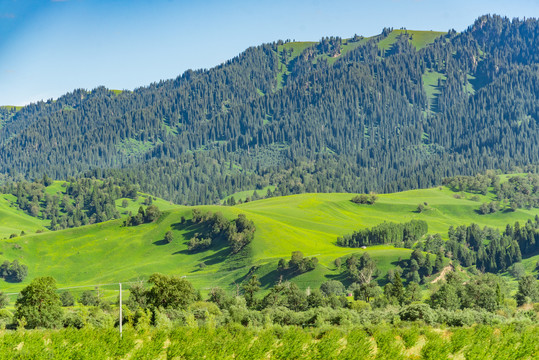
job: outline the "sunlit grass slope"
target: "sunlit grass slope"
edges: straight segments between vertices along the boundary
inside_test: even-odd
[[[8,237],[12,234],[16,234],[18,235],[23,231],[26,233],[34,233],[38,230],[43,230],[49,225],[50,221],[42,220],[39,219],[26,214],[15,207],[9,205],[16,199],[11,195],[0,195],[0,238],[4,238]]]
[[[392,44],[395,43],[398,37],[399,36],[406,33],[411,36],[411,44],[416,47],[417,50],[423,48],[429,44],[434,42],[436,38],[445,34],[445,32],[433,31],[406,30],[401,29],[391,31],[385,39],[381,40],[378,44],[379,48],[385,50],[389,50]]]
[[[337,237],[363,227],[370,227],[385,221],[404,222],[414,219],[423,219],[429,223],[429,233],[441,233],[443,237],[447,237],[447,229],[452,225],[469,224],[473,222],[486,226],[504,228],[506,224],[534,217],[539,211],[521,209],[514,212],[500,212],[489,215],[480,215],[477,210],[481,202],[455,198],[453,192],[445,188],[436,188],[381,195],[375,205],[358,205],[350,202],[351,194],[306,194],[275,198],[243,204],[238,207],[257,223],[257,240],[253,245],[253,252],[257,258],[279,257],[299,248],[309,255],[321,254],[320,258],[333,258],[335,254],[348,251],[334,246]],[[427,202],[427,210],[422,213],[416,212],[418,204]],[[479,201],[487,201],[491,198],[481,196]]]
[[[50,220],[33,217],[18,208],[16,204],[16,197],[10,194],[0,194],[0,238],[6,238],[13,234],[19,235],[23,230],[26,234],[36,233],[38,231],[48,231],[47,228],[50,224]],[[115,202],[121,215],[126,215],[130,212],[136,214],[139,208],[150,195],[139,192],[139,197],[135,200],[127,199],[127,207],[122,207],[123,198]],[[65,181],[55,181],[45,189],[46,193],[50,195],[55,195],[62,196],[65,192]],[[163,199],[152,197],[154,204],[158,206],[161,210],[166,210],[178,207],[177,206]]]
[[[289,63],[302,53],[305,49],[317,43],[315,42],[309,42],[289,42],[278,46],[277,51],[280,66],[280,70],[277,76],[277,81],[278,89],[282,88],[284,84],[284,80],[286,76],[290,74],[290,70],[288,68]],[[283,51],[289,52],[288,60],[288,64],[283,62],[281,56]]]
[[[221,211],[229,220],[244,212],[255,224],[257,229],[248,257],[230,256],[228,247],[222,243],[209,250],[194,254],[187,252],[187,242],[194,234],[203,230],[187,221],[181,224],[181,216],[190,219],[192,208],[159,203],[168,208],[158,222],[129,228],[122,227],[122,219],[73,229],[30,235],[3,241],[0,246],[1,259],[18,260],[29,266],[29,277],[21,284],[0,283],[3,291],[18,291],[35,276],[51,275],[63,286],[101,284],[145,278],[154,272],[184,275],[202,290],[217,285],[232,289],[235,283],[240,283],[251,270],[258,274],[266,287],[279,280],[275,267],[279,257],[289,258],[292,251],[300,250],[307,256],[317,256],[321,263],[315,271],[295,277],[294,281],[304,287],[313,287],[330,278],[339,278],[340,272],[336,271],[333,262],[336,258],[352,253],[367,251],[376,260],[384,275],[399,257],[408,258],[410,250],[384,246],[370,247],[366,250],[342,248],[335,245],[337,237],[363,227],[369,227],[385,221],[402,222],[421,218],[429,223],[429,233],[440,233],[446,238],[448,226],[474,223],[502,228],[508,223],[527,220],[539,213],[538,209],[482,215],[477,212],[480,202],[455,198],[454,193],[444,187],[381,195],[375,205],[358,205],[351,202],[352,194],[305,194],[266,199],[232,207],[218,206],[199,206],[202,211]],[[168,244],[163,241],[165,233],[170,230],[174,233],[174,241]],[[427,210],[422,213],[415,212],[419,203],[427,203]],[[489,196],[480,196],[480,201],[487,201]],[[130,204],[129,210],[137,208],[138,204]]]
[[[256,189],[237,192],[226,197],[222,200],[222,203],[225,203],[229,198],[233,197],[237,201],[241,200],[243,202],[248,198],[252,198],[255,191],[257,192],[260,197],[265,197],[267,193],[268,190],[274,191],[275,190],[275,186],[266,186],[266,187],[256,190],[254,190]]]

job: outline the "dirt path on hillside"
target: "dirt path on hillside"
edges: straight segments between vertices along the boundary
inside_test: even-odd
[[[449,265],[443,268],[439,276],[434,279],[431,283],[435,283],[441,280],[444,280],[446,276],[447,273],[455,270],[453,265],[451,264],[449,264]]]

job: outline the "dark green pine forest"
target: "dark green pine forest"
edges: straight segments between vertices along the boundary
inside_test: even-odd
[[[276,185],[276,195],[306,192],[391,192],[440,184],[444,178],[456,175],[473,175],[488,169],[508,170],[539,163],[539,22],[535,19],[511,19],[489,15],[480,18],[461,34],[451,30],[420,50],[412,44],[412,35],[404,31],[388,49],[378,46],[392,29],[371,38],[325,38],[294,55],[294,43],[280,41],[251,48],[227,62],[208,70],[187,71],[177,78],[156,83],[130,91],[114,91],[101,87],[90,91],[78,89],[57,99],[35,103],[19,109],[0,108],[0,173],[6,180],[39,179],[45,174],[54,179],[67,179],[71,177],[114,177],[124,182],[139,184],[141,190],[183,204],[212,204],[237,191]],[[342,51],[344,45],[354,44],[347,53]]]

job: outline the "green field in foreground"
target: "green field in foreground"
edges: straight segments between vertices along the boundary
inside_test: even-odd
[[[424,325],[404,326],[395,325],[357,326],[326,326],[321,329],[302,328],[293,326],[270,326],[246,328],[236,324],[223,327],[195,326],[168,328],[164,326],[158,329],[134,329],[127,325],[120,340],[117,329],[88,327],[80,330],[71,328],[58,330],[0,331],[0,352],[3,359],[50,359],[54,358],[103,359],[250,359],[419,359],[536,359],[539,345],[536,340],[539,335],[539,328],[529,325],[498,325],[455,328],[436,328]]]
[[[374,246],[364,250],[339,247],[335,245],[337,237],[364,227],[370,227],[385,221],[406,222],[412,219],[423,219],[429,223],[429,233],[441,233],[445,239],[449,226],[476,223],[503,229],[506,224],[533,218],[539,211],[520,209],[514,212],[499,212],[489,215],[479,215],[477,210],[481,202],[489,200],[492,195],[479,196],[480,202],[454,198],[455,193],[445,187],[379,195],[376,205],[358,205],[351,202],[352,194],[305,194],[265,199],[231,207],[221,206],[198,206],[203,211],[221,211],[229,220],[244,212],[255,224],[257,229],[247,257],[230,256],[228,247],[223,243],[203,252],[192,254],[187,251],[187,241],[201,229],[188,221],[182,225],[181,216],[190,219],[192,207],[177,206],[158,199],[154,202],[165,210],[158,222],[131,227],[122,227],[122,219],[54,232],[50,231],[4,240],[0,246],[1,260],[17,260],[29,266],[29,275],[24,282],[16,284],[2,282],[2,291],[17,292],[35,276],[52,275],[61,287],[124,282],[147,278],[153,271],[186,276],[197,288],[206,289],[217,285],[230,289],[235,288],[234,283],[241,283],[253,265],[253,271],[262,279],[265,289],[279,280],[275,268],[279,257],[289,258],[292,251],[300,250],[307,256],[316,256],[320,261],[318,269],[293,278],[301,288],[314,287],[330,278],[338,278],[341,274],[335,270],[333,262],[336,258],[366,250],[378,263],[383,275],[399,257],[408,258],[410,250],[384,246]],[[174,241],[169,244],[163,241],[165,233],[170,230],[174,233]],[[427,210],[422,213],[415,212],[419,203],[427,203]],[[136,209],[143,196],[133,203],[125,211]]]

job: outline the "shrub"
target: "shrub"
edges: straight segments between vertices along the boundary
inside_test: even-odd
[[[350,309],[360,312],[362,311],[366,311],[371,310],[371,308],[370,304],[364,301],[360,300],[355,300],[350,303]]]
[[[0,278],[4,278],[7,282],[22,282],[26,277],[28,273],[28,268],[26,265],[18,263],[18,260],[14,260],[11,264],[9,261],[4,261],[0,267]]]
[[[65,313],[63,320],[63,326],[66,327],[70,327],[74,328],[79,329],[83,328],[85,326],[86,320],[80,310],[70,310]]]
[[[8,297],[4,293],[0,291],[0,309],[4,308],[8,305],[9,301]]]
[[[172,231],[168,231],[165,235],[164,240],[166,241],[164,242],[171,243],[173,240],[173,235]]]
[[[428,324],[432,324],[435,322],[436,318],[435,312],[432,310],[428,304],[420,303],[412,304],[408,305],[400,310],[399,315],[401,320],[406,321],[416,321],[421,320]]]
[[[88,323],[92,326],[98,328],[113,328],[115,323],[118,317],[97,307],[95,307],[90,310],[88,318]]]
[[[357,204],[364,204],[373,205],[376,201],[378,198],[376,194],[375,193],[374,193],[367,194],[363,194],[357,195],[351,199],[351,201]]]
[[[13,314],[13,313],[6,309],[0,309],[0,328],[4,327],[9,324],[12,323],[14,315]]]
[[[60,301],[62,302],[62,306],[64,307],[73,306],[75,301],[73,296],[69,291],[65,291],[60,294]]]
[[[340,281],[336,280],[329,280],[320,285],[320,290],[324,295],[328,296],[333,295],[339,296],[345,293],[345,288],[343,284]]]
[[[61,302],[56,291],[56,283],[54,279],[50,277],[37,277],[29,285],[22,290],[16,304],[16,308],[15,319],[20,320],[25,319],[27,328],[44,327],[56,327],[60,325],[62,316]]]
[[[87,290],[82,293],[80,298],[79,301],[80,303],[86,306],[98,306],[99,304],[99,299],[95,293],[96,292],[89,290]]]

